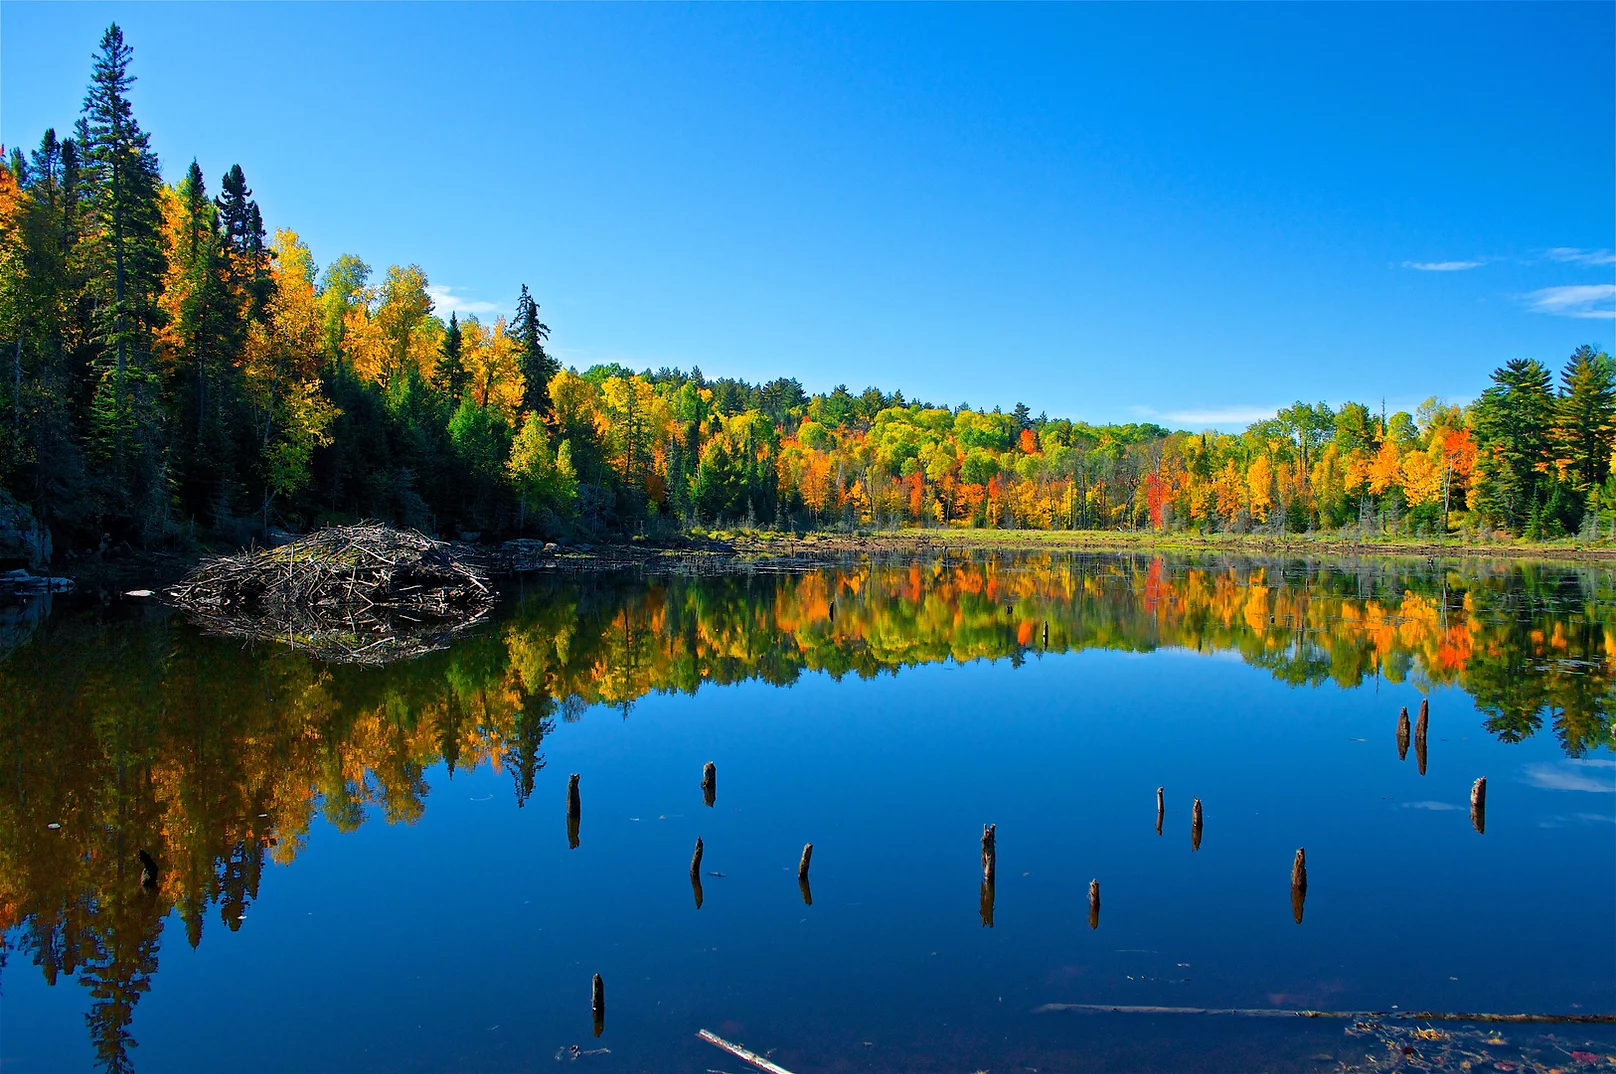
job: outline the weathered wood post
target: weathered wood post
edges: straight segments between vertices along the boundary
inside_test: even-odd
[[[1091,929],[1097,929],[1099,924],[1100,896],[1098,880],[1093,878],[1089,887],[1089,922]]]
[[[1307,874],[1304,848],[1298,848],[1293,863],[1291,878],[1291,900],[1294,920],[1298,925],[1302,923],[1307,884]]]
[[[990,884],[996,880],[996,824],[989,824],[984,826],[981,844],[981,853],[983,876],[984,881]]]
[[[703,891],[700,879],[701,867],[704,851],[703,841],[699,836],[696,841],[690,865],[690,876],[697,910],[701,908],[703,900]]]
[[[701,786],[705,805],[713,808],[716,798],[716,767],[713,761],[709,761],[704,766]]]
[[[808,879],[812,853],[814,851],[812,842],[805,844],[799,860],[798,877],[800,882],[806,882]]]
[[[592,999],[591,1003],[594,1037],[600,1037],[604,1031],[605,1008],[605,1001],[603,979],[598,973],[593,976],[592,985]]]
[[[579,845],[579,838],[581,815],[581,805],[579,789],[580,774],[574,773],[569,776],[567,795],[567,822],[569,849],[576,849]]]
[[[1471,790],[1470,803],[1470,814],[1472,823],[1478,834],[1484,834],[1487,780],[1484,776],[1475,780]]]
[[[1156,794],[1157,809],[1156,824],[1156,833],[1159,837],[1163,832],[1164,810],[1164,788],[1158,786]]]
[[[1398,751],[1399,761],[1406,759],[1407,752],[1410,741],[1410,720],[1407,707],[1403,706],[1400,712],[1397,725],[1396,739]]]
[[[1194,798],[1192,808],[1192,851],[1198,851],[1202,841],[1203,821],[1203,812],[1200,798]]]

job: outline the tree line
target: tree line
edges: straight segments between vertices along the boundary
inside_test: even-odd
[[[1509,361],[1478,400],[1463,408],[1431,399],[1411,414],[1362,404],[1295,404],[1237,434],[1176,432],[1152,423],[1095,425],[1014,410],[935,406],[874,388],[811,394],[790,377],[759,384],[674,369],[562,368],[547,350],[550,332],[525,284],[509,318],[439,317],[420,266],[390,266],[379,280],[361,258],[344,254],[322,268],[293,230],[268,231],[242,168],[233,165],[213,188],[195,161],[170,185],[129,103],[132,51],[116,24],[105,32],[71,138],[47,130],[34,151],[13,150],[0,172],[0,337],[11,366],[0,392],[0,490],[29,506],[63,549],[122,539],[148,547],[198,540],[245,541],[276,525],[297,528],[366,516],[446,534],[664,533],[695,525],[786,527],[960,526],[1225,531],[1503,532],[1538,538],[1616,530],[1616,487],[1609,464],[1616,431],[1616,370],[1607,354],[1585,345],[1568,357],[1558,381],[1537,359]]]

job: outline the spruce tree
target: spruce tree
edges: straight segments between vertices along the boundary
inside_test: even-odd
[[[105,32],[84,103],[82,128],[87,169],[87,229],[95,248],[91,278],[102,357],[93,403],[92,422],[97,461],[113,511],[136,508],[149,528],[164,507],[159,401],[151,383],[152,334],[161,317],[155,301],[165,261],[160,242],[160,177],[157,159],[132,113],[128,91],[135,79],[129,72],[132,53],[116,23]]]
[[[532,300],[528,287],[523,284],[511,328],[511,334],[522,346],[521,367],[525,382],[522,408],[548,415],[550,408],[548,383],[561,366],[545,352],[544,345],[549,336],[549,327],[538,320],[538,304]]]
[[[435,367],[435,375],[443,391],[457,404],[465,389],[467,377],[461,355],[462,347],[462,331],[458,324],[457,315],[452,312],[450,321],[442,340],[440,354]]]
[[[261,321],[271,285],[261,213],[246,182],[242,168],[237,164],[231,167],[221,182],[221,192],[217,203],[227,262],[227,276],[232,291],[238,295],[248,316]]]
[[[1562,393],[1557,403],[1556,439],[1563,457],[1568,461],[1572,483],[1577,492],[1585,495],[1602,486],[1610,471],[1612,435],[1616,432],[1616,375],[1609,355],[1584,344],[1571,355],[1562,373]]]
[[[1484,514],[1518,531],[1534,523],[1549,492],[1545,473],[1551,460],[1551,437],[1556,410],[1550,372],[1537,360],[1515,359],[1493,372],[1493,383],[1475,404],[1474,421],[1480,453],[1477,472]]]

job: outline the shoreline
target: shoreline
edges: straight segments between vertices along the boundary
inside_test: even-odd
[[[1361,538],[1320,534],[1197,534],[1082,530],[918,529],[782,532],[770,531],[692,531],[671,538],[551,542],[521,537],[496,544],[448,543],[455,553],[500,575],[549,570],[603,571],[658,567],[697,573],[720,573],[728,571],[809,569],[868,556],[939,555],[949,552],[1160,553],[1303,557],[1503,560],[1616,565],[1616,544],[1575,541],[1443,541],[1407,537]],[[53,574],[72,578],[78,593],[117,595],[132,589],[159,590],[183,577],[191,568],[219,553],[197,551],[191,554],[138,552],[108,560],[80,560],[50,568]]]

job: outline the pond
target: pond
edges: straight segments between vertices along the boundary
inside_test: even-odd
[[[69,607],[9,626],[0,668],[0,910],[3,937],[1,1065],[5,1070],[744,1070],[745,1063],[696,1037],[703,1028],[792,1070],[1390,1070],[1488,1062],[1500,1069],[1610,1069],[1613,1026],[1400,1021],[1409,1012],[1616,1014],[1616,578],[1607,567],[1512,563],[977,553],[723,577],[546,574],[512,579],[494,616],[440,652],[382,668],[322,664],[280,645],[213,638],[152,604]],[[1340,1018],[1083,1010],[1083,1006],[1343,1012]],[[995,825],[995,882],[983,883],[982,835]],[[593,975],[605,986],[600,1034],[590,1006]],[[1305,847],[1306,895],[1291,887],[1297,849]],[[577,773],[578,813],[569,819],[568,776]],[[814,844],[806,885],[797,876],[805,843]],[[1487,779],[1481,816],[1470,796]]]

